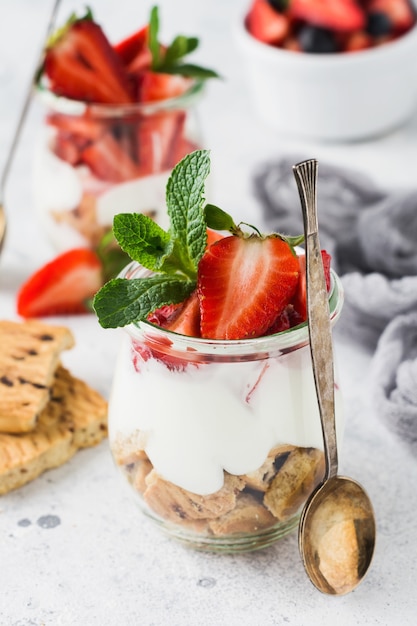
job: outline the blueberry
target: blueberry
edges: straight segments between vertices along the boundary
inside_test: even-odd
[[[392,30],[393,25],[389,17],[386,13],[376,11],[369,13],[367,23],[366,30],[370,35],[374,37],[383,36],[389,34]]]
[[[301,28],[298,34],[298,40],[302,50],[309,53],[330,53],[337,52],[338,48],[334,34],[330,30],[313,26],[307,25]]]

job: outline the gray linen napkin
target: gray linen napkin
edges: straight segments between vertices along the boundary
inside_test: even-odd
[[[345,292],[345,304],[341,319],[335,330],[373,351],[373,392],[385,423],[417,449],[417,190],[395,193],[384,192],[365,176],[354,171],[319,163],[318,193],[320,241],[322,246],[332,254],[333,266],[341,277]],[[255,171],[253,179],[254,192],[261,205],[266,226],[272,230],[294,235],[302,232],[303,228],[299,197],[292,171],[293,164],[302,161],[304,157],[290,156],[262,164]]]

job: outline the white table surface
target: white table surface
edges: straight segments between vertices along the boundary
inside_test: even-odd
[[[379,422],[369,403],[369,371],[372,355],[362,351],[353,340],[335,343],[346,407],[346,433],[341,452],[341,472],[354,477],[366,487],[374,503],[379,528],[373,565],[364,582],[351,594],[339,598],[321,595],[307,579],[300,561],[295,533],[263,551],[235,557],[190,551],[163,536],[141,517],[115,473],[106,442],[95,448],[79,452],[69,463],[44,475],[27,486],[0,498],[0,626],[192,626],[277,625],[314,626],[323,624],[404,626],[417,624],[417,461]],[[304,144],[279,137],[257,118],[248,92],[244,70],[230,33],[232,20],[247,4],[243,0],[159,0],[165,38],[180,32],[200,35],[203,43],[196,59],[221,71],[224,81],[210,84],[200,112],[207,147],[212,151],[211,199],[238,218],[262,222],[258,206],[251,192],[250,177],[256,164],[284,153],[300,154],[360,169],[388,188],[417,185],[417,113],[405,127],[377,140],[347,145]],[[0,261],[0,318],[16,319],[15,298],[18,286],[38,267],[55,254],[34,214],[31,190],[32,147],[38,130],[40,112],[32,106],[7,187],[10,233]],[[51,0],[1,0],[0,47],[0,156],[3,161],[43,34]],[[108,397],[120,331],[103,331],[92,315],[49,320],[68,325],[75,334],[77,346],[63,356],[65,366]],[[150,2],[98,0],[90,2],[99,20],[116,39],[146,21]],[[61,16],[65,17],[77,4],[64,0]]]

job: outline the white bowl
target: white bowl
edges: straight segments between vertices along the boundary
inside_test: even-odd
[[[235,38],[244,58],[256,109],[263,120],[282,133],[306,139],[330,141],[349,141],[363,139],[382,134],[402,124],[414,113],[417,101],[417,26],[404,35],[393,41],[371,49],[348,53],[312,54],[291,51],[270,46],[255,39],[246,29],[243,16],[234,25]]]

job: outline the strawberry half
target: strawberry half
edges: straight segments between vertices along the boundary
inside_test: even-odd
[[[351,31],[364,29],[366,25],[366,17],[364,11],[355,0],[291,0],[288,9],[288,14],[291,18],[303,20],[317,26],[338,31]]]
[[[289,244],[278,236],[263,237],[256,235],[243,237],[234,235],[220,239],[209,247],[201,259],[198,269],[198,293],[200,301],[201,321],[201,336],[205,338],[233,340],[257,337],[264,334],[291,300],[297,286],[299,271],[298,259]]]
[[[129,151],[123,149],[119,142],[115,139],[112,133],[108,132],[97,141],[91,144],[84,149],[81,154],[82,161],[88,166],[96,177],[106,181],[118,183],[133,179],[139,176],[138,166],[129,155]]]
[[[132,102],[133,98],[127,74],[119,56],[112,47],[99,25],[87,17],[68,23],[52,40],[47,49],[44,64],[44,71],[50,82],[52,91],[58,95],[87,102],[119,104]]]
[[[20,289],[17,298],[17,311],[19,315],[26,318],[68,314],[77,314],[90,312],[86,302],[93,297],[103,283],[101,262],[97,255],[91,249],[78,248],[63,253],[34,273]]]

